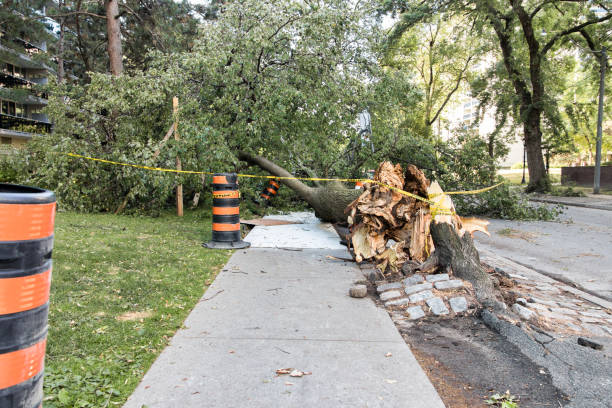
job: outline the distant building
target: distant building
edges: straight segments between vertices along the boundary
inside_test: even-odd
[[[8,145],[17,146],[24,144],[36,134],[45,134],[51,131],[52,126],[47,117],[41,110],[47,105],[47,96],[41,89],[41,85],[45,85],[48,80],[48,75],[54,71],[44,63],[38,61],[37,54],[47,52],[46,42],[37,43],[18,38],[6,38],[4,33],[0,32],[0,148]],[[23,52],[18,51],[13,48],[14,43],[18,45]]]
[[[479,101],[471,96],[467,93],[462,93],[455,97],[457,103],[449,108],[445,118],[448,124],[448,129],[441,129],[441,136],[444,140],[450,138],[454,129],[459,128],[465,129],[477,126],[477,131],[480,136],[485,137],[495,131],[496,125],[496,119],[491,111],[480,112]],[[498,164],[502,167],[509,167],[523,160],[523,143],[518,133],[517,133],[514,140],[509,146],[509,152]],[[483,114],[482,115],[479,121],[479,114]]]

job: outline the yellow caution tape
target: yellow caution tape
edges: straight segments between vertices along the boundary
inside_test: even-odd
[[[96,158],[81,155],[72,153],[64,153],[68,156],[90,160],[110,164],[131,167],[137,168],[154,171],[168,172],[188,174],[203,174],[212,175],[213,173],[209,172],[180,170],[164,168],[146,166],[127,163],[119,162]]]
[[[237,177],[248,178],[273,179],[282,180],[324,181],[352,182],[372,183],[387,188],[398,193],[427,203],[433,206],[433,208],[437,208],[437,214],[442,214],[446,212],[451,216],[454,212],[440,208],[430,199],[438,195],[465,194],[477,194],[491,190],[504,183],[502,182],[498,183],[492,186],[476,190],[457,191],[432,194],[428,199],[403,190],[399,188],[388,185],[384,183],[368,179],[317,178],[307,177],[274,176],[243,174],[238,173]],[[213,175],[214,173],[210,172],[182,170],[154,167],[114,161],[97,158],[71,153],[65,153],[67,156],[89,160],[103,163],[143,169],[145,170],[185,174],[198,174]]]
[[[434,197],[438,195],[469,194],[479,194],[493,189],[505,183],[506,182],[501,182],[494,185],[480,189],[474,190],[469,190],[457,191],[438,193],[430,195],[430,197]]]

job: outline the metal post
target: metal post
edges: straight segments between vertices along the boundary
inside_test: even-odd
[[[607,62],[606,48],[602,46],[601,55],[600,68],[601,68],[599,92],[599,102],[598,111],[597,130],[596,157],[593,194],[599,194],[600,190],[601,160],[602,136],[603,109],[604,99],[605,74]]]
[[[525,144],[524,142],[523,167],[523,171],[521,184],[525,184],[526,182],[526,176],[525,172],[526,162],[526,151]]]

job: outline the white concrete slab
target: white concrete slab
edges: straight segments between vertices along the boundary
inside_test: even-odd
[[[302,222],[302,224],[296,224],[272,226],[256,226],[247,236],[244,240],[251,243],[251,248],[315,248],[338,249],[344,248],[339,242],[340,240],[330,223],[322,223],[311,213],[304,212],[302,213],[294,213],[283,215],[276,215],[264,217],[265,218],[280,219],[284,220]]]

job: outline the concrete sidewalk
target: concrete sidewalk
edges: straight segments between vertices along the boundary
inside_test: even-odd
[[[331,259],[326,256],[347,257],[346,249],[338,244],[338,237],[324,225],[312,223],[267,227],[256,227],[246,239],[254,245],[250,249],[237,251],[176,334],[169,345],[155,362],[126,404],[125,408],[188,407],[395,407],[434,408],[445,406],[385,311],[376,307],[369,298],[354,299],[347,296],[349,285],[363,276],[355,264]],[[313,373],[300,378],[275,375],[279,368],[292,368]],[[297,248],[301,242],[291,237],[302,237],[309,249]],[[322,247],[314,248],[316,242],[320,242]]]
[[[537,202],[540,202],[552,204],[557,204],[595,209],[612,211],[612,195],[598,194],[599,195],[591,194],[587,194],[586,197],[569,197],[557,196],[542,194],[533,194],[529,196],[529,200]]]

